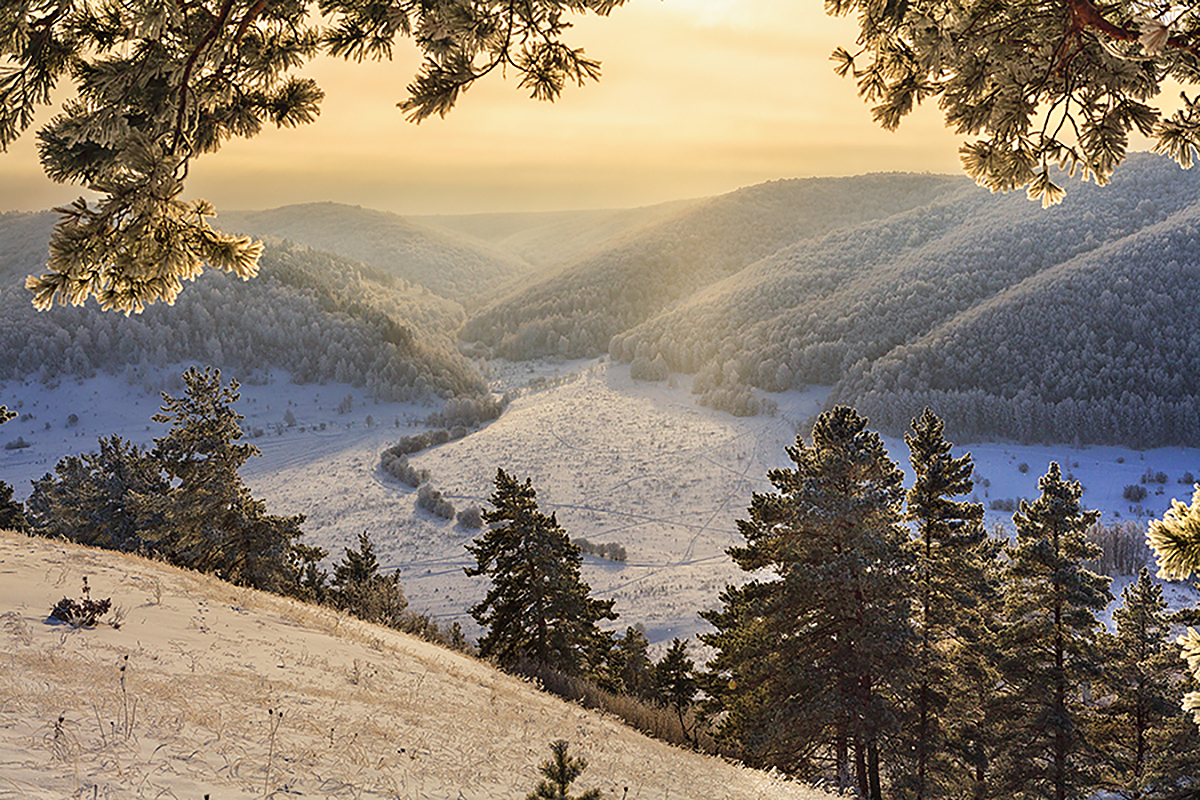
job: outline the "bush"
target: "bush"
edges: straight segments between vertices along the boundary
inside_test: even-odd
[[[454,438],[449,430],[443,429],[436,429],[416,435],[402,438],[394,445],[386,451],[402,455],[409,455],[431,447],[449,442]]]
[[[458,512],[456,519],[458,525],[465,528],[477,529],[482,527],[483,523],[480,507],[476,506],[469,506]]]
[[[455,510],[452,504],[445,500],[439,491],[434,488],[431,483],[423,483],[418,487],[417,506],[445,519],[453,519],[455,515]]]
[[[584,538],[580,538],[572,541],[583,553],[618,562],[625,562],[627,555],[625,548],[621,545],[616,543],[594,543]]]
[[[1131,503],[1139,503],[1145,499],[1147,495],[1147,491],[1142,485],[1136,484],[1125,485],[1122,496],[1125,500]]]
[[[417,487],[429,480],[430,476],[428,470],[418,470],[409,463],[407,456],[402,453],[395,452],[395,448],[391,448],[381,453],[380,465],[385,473],[413,488]]]
[[[21,436],[18,436],[18,438],[5,444],[4,449],[11,451],[31,447],[31,444]]]
[[[1193,473],[1189,471],[1185,471],[1181,476],[1177,483],[1190,485],[1196,483]]]
[[[1027,474],[1030,468],[1028,464],[1023,462],[1018,465],[1018,471],[1022,474]]]
[[[50,613],[51,617],[67,623],[75,627],[94,627],[104,615],[108,614],[111,609],[111,600],[107,598],[100,600],[94,600],[90,598],[90,588],[84,576],[82,591],[83,597],[78,600],[66,597],[59,601]]]
[[[431,427],[454,428],[454,427],[475,428],[486,422],[498,419],[509,401],[508,396],[487,395],[482,397],[463,397],[453,398],[447,401],[441,412],[432,413],[426,417],[425,424]]]
[[[992,501],[989,507],[991,511],[1015,512],[1018,506],[1016,501],[1011,498],[1004,498],[1002,499],[996,499]]]
[[[1161,471],[1156,472],[1148,468],[1143,474],[1140,479],[1141,483],[1145,484],[1149,483],[1166,484],[1168,480],[1168,477],[1166,473]]]

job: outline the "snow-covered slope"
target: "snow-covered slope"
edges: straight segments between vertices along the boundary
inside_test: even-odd
[[[55,800],[66,797],[176,798],[333,797],[468,800],[522,797],[535,787],[551,741],[561,738],[590,763],[574,788],[596,788],[609,798],[816,800],[826,794],[649,739],[608,718],[557,700],[482,663],[335,612],[244,589],[145,559],[0,532],[0,799]],[[76,629],[47,618],[62,596],[80,597],[85,576],[95,599],[110,598],[123,617],[120,628]]]

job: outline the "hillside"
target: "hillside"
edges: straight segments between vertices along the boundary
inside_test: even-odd
[[[590,763],[575,787],[600,789],[604,798],[746,798],[814,800],[828,795],[648,739],[607,718],[550,697],[482,663],[335,612],[244,589],[145,559],[0,532],[0,656],[7,666],[0,673],[0,798],[124,797],[237,798],[293,796],[467,800],[523,797],[535,786],[551,740],[563,738]],[[77,629],[48,619],[47,613],[64,594],[77,598],[85,575],[96,599],[109,597],[124,616],[120,628]]]
[[[371,395],[384,400],[479,393],[484,387],[474,369],[459,352],[451,336],[465,317],[461,306],[379,270],[304,247],[269,242],[263,254],[258,278],[243,282],[211,269],[183,291],[174,306],[152,305],[143,314],[127,316],[101,312],[95,304],[36,312],[23,286],[24,276],[41,268],[53,215],[46,213],[0,215],[0,328],[0,382],[35,378],[52,383],[65,377],[86,378],[98,370],[125,371],[132,382],[148,367],[195,361],[221,366],[246,381],[262,381],[273,370],[286,370],[299,382],[337,381],[365,387]]]
[[[494,296],[497,289],[530,271],[530,267],[520,259],[464,234],[437,229],[391,213],[327,202],[289,206],[263,211],[222,211],[216,223],[223,230],[288,240],[353,259],[471,308],[479,305]]]
[[[705,289],[611,341],[610,354],[644,371],[660,356],[664,368],[697,374],[693,388],[705,401],[741,414],[755,410],[746,386],[778,392],[811,384],[834,386],[831,401],[858,405],[883,429],[897,434],[927,402],[946,419],[955,438],[999,436],[1026,442],[1130,443],[1139,446],[1200,443],[1200,375],[1196,374],[1200,320],[1192,311],[1199,290],[1200,242],[1195,235],[1200,178],[1163,159],[1144,155],[1131,158],[1108,187],[1079,186],[1062,205],[1045,210],[1017,195],[998,196],[970,187],[920,208],[793,245]]]
[[[623,244],[586,259],[558,274],[520,291],[473,315],[461,333],[463,340],[483,342],[504,358],[521,359],[557,354],[572,358],[591,356],[607,350],[610,338],[648,319],[701,288],[730,275],[788,245],[841,228],[924,205],[965,185],[961,178],[924,175],[871,175],[852,178],[791,180],[766,183],[707,200],[637,234]]]

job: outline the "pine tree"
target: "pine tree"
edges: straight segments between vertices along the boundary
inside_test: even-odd
[[[399,583],[399,569],[387,575],[380,572],[377,558],[369,534],[365,531],[358,536],[359,546],[357,550],[345,548],[343,561],[334,565],[330,598],[336,606],[364,620],[399,628],[408,604]]]
[[[1194,86],[1200,61],[1200,18],[1179,6],[1146,4],[1132,0],[1010,0],[999,5],[990,0],[877,2],[869,0],[835,0],[825,6],[831,14],[858,17],[861,35],[852,53],[840,47],[833,53],[839,75],[852,75],[863,98],[872,104],[876,122],[892,130],[920,103],[936,98],[950,128],[976,138],[960,147],[962,166],[974,180],[996,192],[1025,187],[1029,195],[1050,205],[1064,195],[1052,172],[1056,166],[1103,186],[1126,156],[1131,130],[1154,138],[1154,148],[1189,168],[1200,145],[1200,97],[1185,97],[1181,109],[1165,119],[1153,100],[1168,77]]]
[[[502,666],[512,669],[527,660],[569,675],[588,674],[596,665],[597,652],[607,652],[612,642],[596,626],[601,619],[615,619],[612,600],[602,601],[589,597],[590,587],[580,578],[581,553],[555,519],[539,513],[535,491],[529,478],[522,484],[500,469],[495,479],[495,490],[489,501],[494,508],[482,514],[491,527],[466,547],[478,563],[464,570],[468,576],[488,575],[493,583],[482,601],[470,609],[471,615],[489,631],[478,643],[481,657],[496,659]],[[605,646],[596,647],[602,638]]]
[[[1200,484],[1196,484],[1191,506],[1175,499],[1162,520],[1151,522],[1147,538],[1157,557],[1160,577],[1172,580],[1181,580],[1200,572]],[[1196,684],[1200,684],[1200,633],[1191,627],[1177,640]],[[1196,723],[1200,726],[1200,691],[1193,690],[1186,693],[1183,699],[1183,708],[1192,712]]]
[[[142,509],[156,517],[152,537],[168,551],[174,563],[215,574],[234,583],[286,594],[296,593],[300,581],[294,543],[302,534],[303,514],[289,517],[267,515],[264,502],[253,498],[238,471],[251,456],[258,454],[257,448],[241,442],[240,416],[231,406],[239,397],[237,381],[223,387],[219,370],[190,368],[182,374],[185,396],[177,398],[164,393],[161,412],[151,419],[172,426],[166,435],[156,439],[152,455],[173,483],[167,492],[143,500]]]
[[[155,516],[146,503],[150,499],[163,497],[170,488],[157,461],[137,446],[115,435],[99,439],[99,451],[80,456],[66,456],[58,462],[53,475],[48,474],[33,482],[33,490],[27,502],[27,519],[31,531],[39,535],[64,538],[82,544],[123,551],[164,551],[163,545],[154,534]]]
[[[649,643],[642,626],[638,625],[627,627],[624,635],[615,642],[610,658],[612,671],[619,685],[619,691],[638,697],[648,699],[653,697],[655,693],[654,665],[648,654]]]
[[[13,500],[14,494],[13,487],[0,480],[0,530],[22,531],[26,530],[26,523],[23,505]]]
[[[898,728],[898,699],[908,681],[912,642],[909,608],[912,546],[901,520],[902,472],[887,456],[879,435],[866,430],[866,420],[848,407],[837,407],[822,414],[813,426],[811,446],[800,440],[786,451],[796,468],[772,470],[768,475],[777,492],[753,495],[748,519],[737,523],[747,545],[727,551],[741,569],[763,575],[721,593],[723,608],[702,614],[717,630],[700,638],[717,650],[702,678],[711,711],[723,715],[718,736],[737,747],[747,761],[809,776],[825,772],[822,760],[832,755],[832,779],[838,788],[875,800],[882,796],[881,748]]]
[[[1065,800],[1089,795],[1097,781],[1099,759],[1086,735],[1093,713],[1087,694],[1100,675],[1103,657],[1097,643],[1099,624],[1095,615],[1109,603],[1108,579],[1082,568],[1082,560],[1096,557],[1100,549],[1086,540],[1086,532],[1100,513],[1081,509],[1079,500],[1082,490],[1077,482],[1064,481],[1058,464],[1052,462],[1038,484],[1042,495],[1030,504],[1024,501],[1013,518],[1017,531],[1016,545],[1010,549],[1004,589],[1006,626],[1002,634],[1001,675],[1006,689],[999,719],[1003,720],[1008,741],[997,775],[996,789],[1005,797]]]
[[[600,800],[602,795],[599,789],[593,789],[575,797],[569,794],[570,785],[580,776],[587,766],[587,762],[582,758],[569,756],[567,752],[569,745],[565,740],[556,740],[550,744],[552,759],[540,765],[539,770],[544,778],[539,784],[534,792],[528,795],[526,800]]]
[[[914,619],[917,636],[911,719],[905,727],[912,763],[894,782],[895,789],[918,800],[940,797],[960,797],[971,779],[960,772],[961,761],[954,753],[972,750],[971,741],[950,742],[952,736],[968,733],[948,713],[951,699],[956,693],[959,665],[978,656],[978,643],[987,636],[987,602],[994,589],[988,579],[988,564],[997,550],[986,541],[982,505],[952,498],[970,494],[973,488],[971,455],[952,457],[952,445],[944,437],[944,423],[927,408],[905,436],[916,478],[908,493],[906,519],[916,524],[917,544]]]
[[[1127,798],[1141,797],[1145,794],[1155,732],[1180,711],[1171,686],[1170,670],[1178,660],[1178,648],[1169,645],[1170,628],[1162,588],[1151,579],[1148,570],[1142,568],[1137,581],[1122,592],[1123,605],[1114,611],[1116,635],[1105,634],[1104,641],[1107,656],[1102,686],[1112,702],[1103,704],[1097,727],[1098,746],[1104,751],[1109,773],[1106,789]]]
[[[658,697],[669,707],[675,709],[686,741],[690,742],[694,741],[686,724],[685,713],[691,706],[698,691],[698,686],[693,672],[695,664],[688,655],[686,641],[675,638],[662,659],[655,666],[655,673]]]
[[[0,425],[4,424],[17,416],[16,412],[9,410],[6,405],[0,405]]]

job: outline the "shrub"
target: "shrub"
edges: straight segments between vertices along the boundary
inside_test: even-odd
[[[390,448],[382,453],[380,459],[380,465],[386,474],[414,488],[429,480],[430,476],[428,470],[418,470],[409,463],[407,456],[400,452],[396,452],[394,448]]]
[[[583,553],[618,562],[625,562],[627,557],[626,549],[621,545],[616,543],[594,543],[584,538],[580,538],[572,541]]]
[[[1185,471],[1181,476],[1177,482],[1181,484],[1186,484],[1190,485],[1196,483],[1193,473],[1189,471]]]
[[[31,447],[31,444],[21,436],[18,436],[18,438],[5,444],[4,449],[7,450],[16,450]]]
[[[77,600],[72,598],[65,597],[58,602],[50,613],[51,617],[67,623],[75,627],[94,627],[104,615],[108,614],[111,609],[111,599],[96,600],[90,599],[90,588],[84,576],[82,589],[83,597]]]
[[[455,515],[455,510],[452,504],[444,499],[439,491],[434,488],[431,483],[423,483],[418,487],[417,506],[445,519],[453,519]]]
[[[1147,491],[1142,485],[1136,484],[1125,485],[1122,496],[1125,500],[1131,503],[1138,503],[1144,500],[1147,495]]]
[[[426,425],[432,427],[454,428],[459,426],[470,429],[478,427],[485,422],[498,419],[509,401],[509,396],[488,395],[481,397],[459,397],[448,400],[442,410],[428,415],[425,420]]]
[[[1015,500],[1011,498],[994,499],[989,506],[991,511],[1015,512],[1017,508],[1017,504]]]
[[[409,455],[431,447],[449,442],[453,438],[451,432],[445,429],[435,429],[416,435],[402,438],[386,452],[391,452],[403,455]]]
[[[1028,464],[1023,462],[1018,465],[1018,471],[1022,474],[1027,474],[1030,468]]]
[[[482,527],[483,522],[479,506],[469,506],[458,512],[456,519],[458,525],[465,528],[477,529]]]

